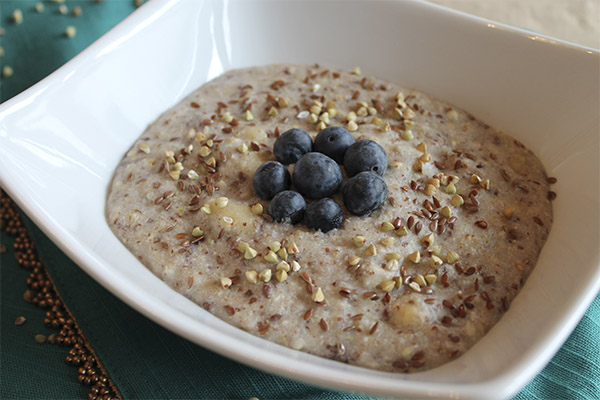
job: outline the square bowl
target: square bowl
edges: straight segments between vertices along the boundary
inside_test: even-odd
[[[211,350],[266,371],[326,387],[381,396],[437,398],[504,398],[513,395],[540,371],[566,339],[600,289],[599,232],[599,52],[420,2],[367,0],[347,2],[154,0],[141,8],[50,77],[0,106],[0,184],[45,233],[88,274],[132,307],[163,326]],[[405,375],[363,369],[288,349],[251,335],[221,321],[176,292],[150,273],[113,235],[105,218],[105,200],[114,169],[134,141],[157,116],[208,80],[229,69],[254,65],[313,62],[348,69],[360,64],[365,73],[423,91],[466,110],[479,119],[516,137],[539,156],[549,175],[557,177],[554,226],[533,273],[505,316],[485,337],[459,359],[429,371]]]

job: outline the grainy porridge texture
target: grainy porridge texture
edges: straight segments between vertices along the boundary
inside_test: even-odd
[[[477,120],[469,114],[422,93],[370,77],[318,66],[275,65],[230,71],[201,87],[150,125],[119,164],[108,196],[107,217],[114,233],[158,278],[218,317],[250,333],[294,349],[364,367],[388,371],[409,372],[436,367],[463,354],[501,318],[531,272],[550,229],[552,217],[548,179],[539,160],[519,142]],[[384,205],[369,215],[358,218],[346,212],[342,228],[325,234],[312,231],[304,226],[274,223],[266,213],[268,203],[259,199],[252,190],[252,174],[261,163],[273,159],[272,146],[279,134],[293,127],[305,129],[313,138],[325,125],[345,126],[357,140],[367,138],[378,142],[387,152],[390,167],[384,177],[390,193]],[[340,190],[334,197],[342,205]]]

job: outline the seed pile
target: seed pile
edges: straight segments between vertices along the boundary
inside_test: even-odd
[[[203,86],[150,125],[118,166],[108,199],[108,220],[115,234],[159,278],[218,317],[242,329],[291,348],[365,367],[398,372],[409,372],[436,367],[464,353],[499,320],[530,274],[552,223],[549,187],[543,168],[532,153],[515,139],[496,131],[466,113],[421,93],[373,78],[317,66],[275,65],[228,72]],[[360,188],[377,186],[383,180],[388,194],[382,198]],[[346,163],[350,151],[353,159],[369,160],[367,172]],[[339,214],[345,217],[340,227],[325,217]],[[307,224],[272,223],[276,221],[303,221]],[[283,163],[295,163],[292,175]],[[342,190],[338,189],[345,175],[350,175]]]
[[[31,339],[39,344],[51,343],[69,347],[69,352],[65,359],[66,364],[78,367],[78,380],[81,384],[91,387],[87,398],[105,400],[122,398],[114,385],[110,380],[104,368],[96,358],[92,349],[70,312],[65,306],[53,283],[39,259],[34,246],[11,199],[2,191],[0,198],[0,225],[8,234],[15,237],[14,249],[17,262],[21,267],[32,271],[26,282],[28,288],[22,297],[25,301],[47,310],[43,325],[59,332],[48,335],[37,334]],[[25,317],[21,316],[15,320],[14,324],[18,327],[27,321]]]

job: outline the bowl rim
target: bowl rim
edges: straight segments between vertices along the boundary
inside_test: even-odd
[[[190,319],[187,315],[177,312],[177,318],[169,317],[137,302],[136,298],[137,292],[125,293],[106,276],[101,274],[103,262],[91,254],[77,250],[81,243],[48,214],[31,204],[18,191],[18,180],[10,177],[0,169],[0,184],[19,206],[51,240],[81,268],[103,286],[130,306],[147,317],[195,343],[199,343],[198,337],[190,331],[182,331],[178,324],[179,318]],[[70,71],[88,62],[96,55],[135,32],[142,21],[151,21],[185,0],[154,0],[143,5],[76,56],[50,75],[26,90],[0,105],[0,116],[41,95],[47,88],[68,75]],[[541,354],[527,372],[505,371],[490,379],[474,384],[435,383],[424,392],[421,381],[403,381],[406,386],[402,394],[414,397],[430,397],[462,395],[468,397],[476,397],[485,391],[494,390],[494,396],[509,397],[519,390],[543,368],[554,354],[554,351]],[[205,339],[202,345],[237,361],[289,378],[298,379],[297,370],[281,370],[288,356],[274,354],[275,359],[267,360],[261,359],[262,350],[258,351],[253,350],[243,354],[233,352],[217,340]],[[600,55],[599,50],[566,42],[520,28],[514,27],[471,15],[421,0],[416,0],[423,6],[445,13],[479,23],[492,24],[506,31],[530,37],[532,35],[553,44]],[[557,334],[551,342],[552,348],[557,350],[568,337],[591,303],[600,289],[600,279],[590,283],[590,287]],[[354,382],[344,379],[343,374],[329,374],[320,376],[312,376],[310,382],[321,386],[350,391],[363,392],[361,382]],[[398,388],[379,382],[380,386],[377,393],[388,396],[398,395]],[[0,136],[6,135],[6,131],[0,122]],[[393,3],[401,0],[387,0]]]

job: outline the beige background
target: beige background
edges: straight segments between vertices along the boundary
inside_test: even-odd
[[[600,0],[428,0],[434,3],[499,22],[527,29],[559,39],[600,50]]]

